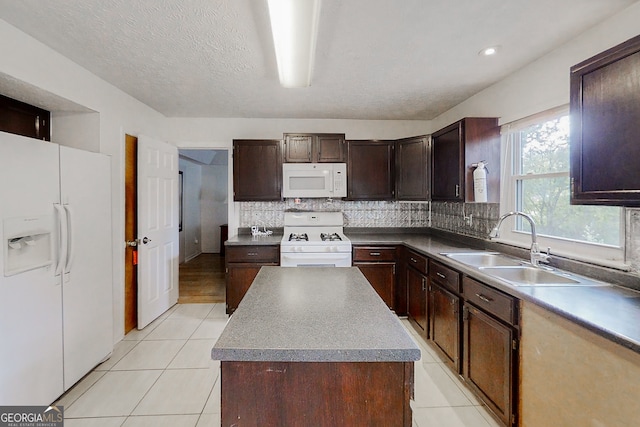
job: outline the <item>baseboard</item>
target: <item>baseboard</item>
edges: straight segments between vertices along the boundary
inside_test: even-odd
[[[186,255],[185,257],[185,261],[183,262],[187,262],[193,259],[202,254],[202,252],[198,252],[196,253],[191,255],[187,257]]]

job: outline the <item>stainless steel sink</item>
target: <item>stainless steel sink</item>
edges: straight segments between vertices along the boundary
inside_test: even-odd
[[[591,286],[602,285],[595,282],[587,281],[574,278],[568,274],[550,271],[539,268],[524,266],[518,267],[492,267],[480,268],[484,273],[506,281],[515,286],[576,286],[593,285]]]
[[[476,268],[480,268],[500,266],[520,266],[522,262],[494,252],[490,252],[478,251],[479,252],[453,253],[441,253],[444,255],[452,259]]]

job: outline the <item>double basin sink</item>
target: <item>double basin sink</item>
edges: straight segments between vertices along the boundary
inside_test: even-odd
[[[524,261],[515,259],[495,252],[480,251],[462,252],[441,253],[451,259],[480,270],[486,274],[505,281],[514,286],[606,286],[606,284],[580,276],[577,276],[544,266],[535,267],[529,264]]]

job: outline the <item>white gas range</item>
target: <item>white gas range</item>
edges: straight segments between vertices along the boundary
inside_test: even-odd
[[[351,241],[344,235],[343,226],[343,214],[339,212],[285,212],[284,225],[284,234],[281,243],[281,266],[285,267],[308,266],[350,267],[352,260],[352,250]]]

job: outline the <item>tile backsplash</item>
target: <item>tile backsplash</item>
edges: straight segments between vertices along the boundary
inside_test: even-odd
[[[284,217],[284,212],[293,210],[308,211],[340,211],[344,213],[346,227],[429,227],[429,202],[421,202],[365,201],[351,201],[320,199],[302,199],[300,203],[294,203],[294,199],[287,199],[281,202],[245,202],[239,203],[240,209],[239,227],[248,227],[255,225],[274,228],[283,227]]]
[[[271,228],[283,228],[284,212],[292,210],[311,211],[342,211],[345,217],[345,227],[395,227],[404,228],[431,227],[474,237],[485,238],[499,217],[499,203],[479,203],[413,202],[375,201],[351,201],[320,199],[302,199],[300,203],[295,203],[292,198],[281,202],[240,202],[240,227],[248,227],[255,225]]]
[[[460,234],[467,236],[486,239],[489,233],[498,221],[500,213],[500,208],[499,203],[468,203],[446,202],[431,202],[431,227]]]
[[[300,203],[294,203],[293,198],[278,202],[238,202],[240,219],[239,227],[263,226],[269,228],[280,228],[284,226],[284,212],[292,210],[311,211],[342,211],[345,217],[345,227],[415,228],[428,227],[486,240],[489,233],[498,221],[500,210],[498,203],[417,202],[373,201],[351,201],[320,199],[302,199]],[[640,271],[640,209],[626,209],[626,259],[633,272]]]

